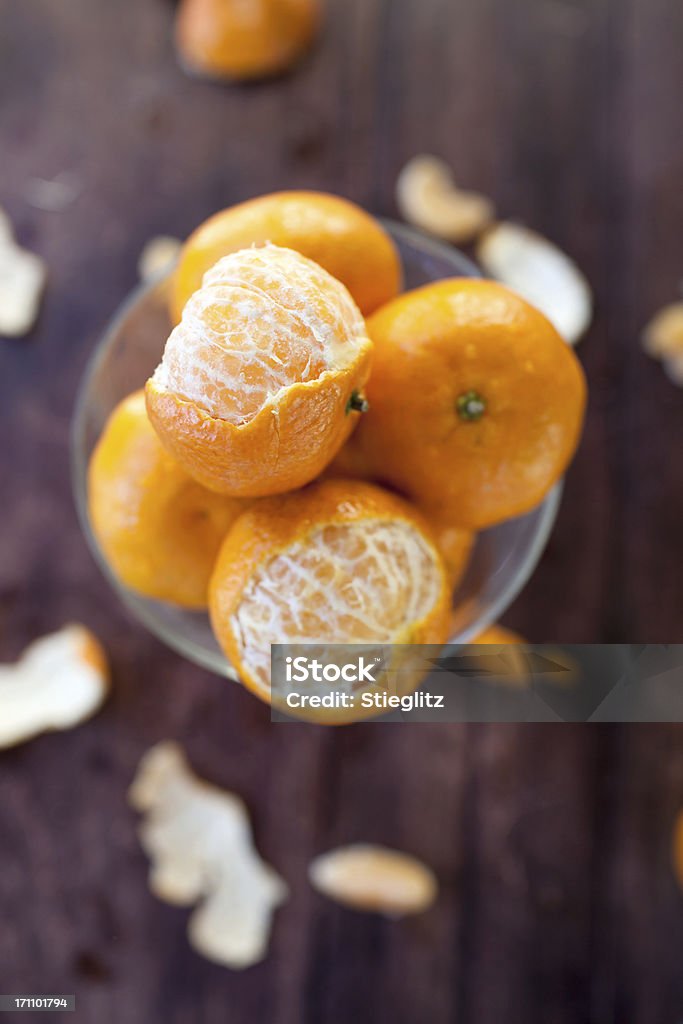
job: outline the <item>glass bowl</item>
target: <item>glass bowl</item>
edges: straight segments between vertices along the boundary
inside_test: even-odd
[[[93,449],[113,408],[128,394],[143,386],[159,362],[171,326],[166,309],[167,280],[136,288],[119,309],[91,357],[79,389],[72,427],[71,444],[73,486],[81,525],[100,568],[127,607],[158,638],[190,660],[221,675],[236,679],[236,674],[215,642],[207,614],[186,610],[139,596],[121,585],[111,573],[99,549],[89,522],[87,499],[87,466]],[[453,644],[465,643],[501,617],[533,572],[547,541],[558,510],[562,487],[558,484],[539,507],[525,515],[479,533],[467,572],[454,594]],[[407,290],[436,280],[456,276],[480,276],[478,269],[458,250],[425,237],[401,225],[384,222],[400,251]]]

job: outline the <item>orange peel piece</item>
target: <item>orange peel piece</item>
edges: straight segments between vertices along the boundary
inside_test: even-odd
[[[85,626],[72,624],[33,642],[16,663],[0,666],[0,749],[15,746],[45,732],[70,729],[92,716],[103,703],[109,687],[109,676],[106,656],[98,640]]]
[[[433,872],[415,857],[383,846],[359,843],[336,849],[314,859],[309,868],[309,878],[313,887],[322,894],[352,909],[376,912],[391,917],[396,917],[423,912],[435,902],[438,890],[437,880]]]
[[[643,331],[642,340],[643,349],[654,358],[660,359],[669,379],[678,386],[683,386],[683,302],[676,302],[663,307],[652,319]]]
[[[397,205],[404,219],[424,231],[457,244],[463,244],[471,241],[484,231],[494,219],[495,209],[492,201],[480,193],[462,190],[457,187],[450,167],[438,157],[421,155],[411,159],[401,172],[397,181],[396,192]]]
[[[209,784],[196,776],[190,768],[182,748],[172,742],[162,742],[153,747],[143,758],[129,793],[129,803],[146,816],[138,832],[143,848],[151,860],[150,887],[159,899],[177,906],[196,906],[188,927],[189,940],[195,950],[212,961],[234,969],[242,969],[262,960],[266,952],[273,912],[287,897],[287,887],[281,878],[260,857],[254,847],[247,811],[240,797]]]
[[[141,252],[138,261],[138,274],[142,282],[154,282],[169,272],[177,262],[183,243],[177,238],[166,235],[160,235],[152,238],[146,243]]]
[[[485,272],[515,291],[544,314],[571,346],[577,343],[589,327],[592,319],[593,298],[588,281],[575,263],[557,246],[536,232],[514,222],[500,222],[487,231],[477,246],[477,257]]]
[[[16,243],[10,221],[0,209],[0,336],[17,337],[25,335],[31,330],[38,316],[41,298],[47,276],[46,265],[40,257],[24,249]]]

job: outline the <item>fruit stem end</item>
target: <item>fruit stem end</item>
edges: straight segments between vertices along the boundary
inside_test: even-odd
[[[460,395],[457,400],[456,406],[459,417],[464,421],[473,422],[480,420],[486,410],[486,401],[477,391],[471,390]]]
[[[358,391],[354,390],[351,395],[347,403],[346,410],[347,415],[352,412],[366,413],[369,409],[369,402]]]

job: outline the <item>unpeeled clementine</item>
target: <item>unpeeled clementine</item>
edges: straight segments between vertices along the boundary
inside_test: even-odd
[[[209,578],[220,546],[229,527],[246,506],[244,502],[214,494],[199,484],[165,451],[146,415],[144,392],[138,391],[122,401],[111,414],[91,458],[88,475],[88,497],[90,520],[95,537],[109,568],[123,585],[147,597],[171,602],[193,610],[207,607]]]
[[[519,296],[493,281],[451,278],[404,294],[382,308],[368,320],[368,332],[374,344],[372,373],[366,390],[370,408],[343,455],[347,473],[356,462],[360,472],[396,487],[444,523],[477,531],[533,509],[564,473],[580,439],[586,399],[586,384],[579,361],[547,319]]]
[[[363,314],[368,315],[397,295],[401,286],[401,269],[398,251],[391,238],[378,221],[355,204],[341,197],[320,192],[288,191],[259,196],[216,213],[197,228],[184,244],[171,283],[171,316],[174,323],[179,322],[185,305],[195,291],[200,288],[205,273],[222,257],[244,248],[269,243],[294,250],[317,263],[345,285]]]
[[[181,61],[188,71],[211,78],[240,80],[262,78],[285,71],[301,57],[311,44],[320,23],[320,0],[182,0],[176,19],[176,44]]]

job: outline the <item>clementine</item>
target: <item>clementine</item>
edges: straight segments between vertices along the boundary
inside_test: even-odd
[[[364,321],[346,288],[316,264],[293,251],[271,245],[241,251],[223,258],[205,275],[204,284],[185,307],[181,323],[171,333],[160,364],[146,386],[148,414],[163,443],[195,479],[211,489],[234,496],[255,497],[279,493],[306,485],[326,467],[349,435],[365,405],[361,392],[368,377],[372,345],[367,337]]]
[[[305,53],[317,32],[321,18],[320,0],[182,0],[176,18],[175,32],[177,49],[183,64],[189,71],[212,78],[237,80],[263,78],[285,71]]]
[[[245,507],[245,502],[216,495],[197,484],[165,451],[146,416],[144,391],[138,391],[123,400],[112,413],[91,458],[88,477],[88,499],[91,526],[104,557],[114,575],[127,587],[147,597],[172,602],[188,608],[201,609],[206,607],[209,578],[221,543],[229,527]]]
[[[390,237],[376,220],[355,204],[337,196],[314,192],[292,191],[271,194],[252,199],[217,213],[197,228],[183,246],[171,286],[171,314],[174,324],[180,321],[183,309],[192,294],[201,287],[204,274],[222,257],[243,248],[268,242],[297,251],[320,265],[346,286],[363,314],[367,315],[398,294],[401,284],[401,269],[398,253]]]
[[[375,345],[372,374],[366,391],[371,408],[353,439],[354,458],[376,478],[395,486],[422,506],[452,524],[476,531],[529,511],[540,502],[565,471],[576,449],[582,426],[586,397],[585,377],[575,355],[544,316],[517,295],[493,281],[452,278],[397,297],[370,318],[367,329]]]
[[[450,607],[450,591],[446,570],[428,527],[415,510],[395,496],[366,483],[330,479],[293,494],[266,499],[238,518],[221,548],[210,586],[210,615],[216,638],[248,688],[263,700],[282,705],[286,698],[286,688],[271,689],[271,644],[442,644],[447,636]],[[341,709],[314,717],[338,721],[359,717],[362,713],[359,706],[345,714]],[[418,682],[411,673],[412,686]]]

